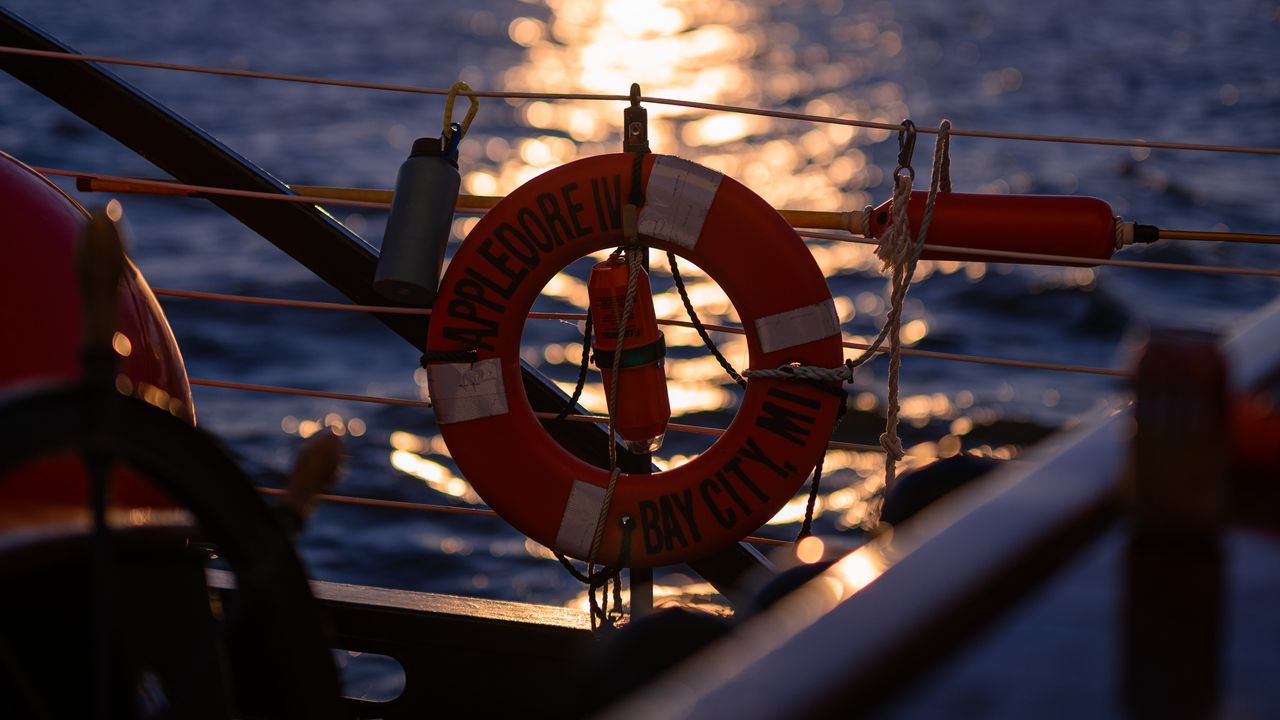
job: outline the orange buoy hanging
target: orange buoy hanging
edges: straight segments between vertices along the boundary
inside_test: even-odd
[[[587,560],[610,480],[610,471],[585,462],[555,442],[536,417],[522,388],[520,346],[525,317],[542,289],[558,272],[583,256],[625,243],[622,210],[631,189],[635,152],[580,159],[539,175],[504,198],[476,225],[453,256],[440,287],[427,339],[427,373],[437,424],[459,468],[487,504],[531,539],[571,556]],[[768,521],[794,495],[822,454],[843,399],[834,382],[823,385],[775,379],[750,380],[732,424],[712,446],[683,465],[651,474],[620,474],[607,509],[597,561],[634,567],[665,566],[715,554]],[[636,225],[640,243],[690,258],[723,288],[743,322],[750,368],[772,368],[791,363],[832,368],[843,360],[839,322],[827,282],[805,245],[778,212],[743,185],[712,170],[675,157],[646,154],[639,176],[646,199]],[[625,559],[622,539],[631,532]]]
[[[627,262],[621,252],[615,252],[606,260],[593,266],[588,285],[591,315],[595,330],[592,345],[594,360],[602,375],[606,396],[612,399],[614,354],[620,352],[616,404],[610,403],[608,408],[618,434],[627,450],[637,454],[651,453],[661,446],[670,416],[670,408],[664,369],[665,343],[657,324],[647,272],[640,270],[630,314],[625,330],[620,327],[624,313],[629,277]]]
[[[1117,248],[1132,241],[1133,224],[1119,221],[1108,203],[1098,198],[1077,196],[979,194],[941,192],[937,196],[927,242],[931,246],[1046,254],[1079,258],[1079,265],[1090,265],[1089,260],[1110,258]],[[873,210],[870,224],[873,237],[881,237],[892,223],[893,209],[891,199]],[[920,257],[933,260],[1005,261],[1009,259],[970,253],[953,253],[927,248]],[[913,191],[908,210],[914,236],[920,227],[928,192]]]

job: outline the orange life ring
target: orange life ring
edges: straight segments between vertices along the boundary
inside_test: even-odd
[[[428,362],[429,386],[440,430],[462,472],[497,513],[534,540],[573,557],[587,558],[610,473],[577,458],[552,439],[536,418],[522,388],[519,347],[525,319],[537,295],[556,273],[584,255],[623,243],[621,213],[629,194],[634,155],[614,154],[577,160],[533,179],[499,202],[475,227],[450,262],[434,306],[427,345],[428,355],[476,350],[475,362]],[[737,415],[724,434],[705,452],[678,468],[650,475],[620,475],[611,504],[598,562],[618,562],[624,515],[635,520],[627,566],[667,566],[708,555],[735,543],[768,520],[790,499],[819,459],[842,399],[827,388],[786,380],[751,379]],[[744,321],[751,368],[773,368],[792,362],[831,368],[842,360],[839,324],[826,280],[797,234],[773,208],[741,183],[676,156],[649,155],[643,161],[646,202],[639,214],[639,231],[645,244],[690,258],[720,284]]]

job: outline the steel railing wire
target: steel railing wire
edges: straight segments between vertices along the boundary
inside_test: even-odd
[[[350,495],[318,494],[315,499],[324,502],[372,507],[486,517],[500,517],[496,511],[488,508],[482,508],[401,501]],[[792,541],[758,536],[747,536],[743,541],[755,544],[778,546],[792,545]],[[257,491],[269,495],[283,495],[285,490],[278,488],[259,486]]]
[[[320,77],[150,61],[99,55],[87,55],[5,46],[0,46],[0,53],[50,59],[97,63],[173,71],[385,91],[437,95],[449,95],[450,89],[363,81],[354,81]],[[950,133],[955,136],[996,139],[1110,146],[1267,155],[1280,155],[1280,148],[1195,143],[1117,138],[1104,138],[954,129]],[[638,101],[651,104],[676,106],[715,112],[725,112],[893,131],[904,130],[901,124],[880,122],[778,110],[641,95]],[[602,93],[557,93],[502,91],[468,91],[457,94],[469,97],[563,101],[572,100],[631,102],[631,95]],[[918,132],[936,134],[937,127],[916,127]]]
[[[362,394],[342,393],[272,385],[257,384],[201,378],[189,378],[190,385],[243,391],[317,398],[428,409],[433,407],[431,401]],[[679,432],[715,436],[721,435],[726,431],[720,428],[674,423],[670,423],[667,428]],[[868,452],[881,452],[881,448],[876,445],[832,441],[831,448]],[[608,422],[608,416],[570,414],[563,417],[564,421],[603,424]],[[544,420],[554,420],[560,415],[549,412],[534,412],[535,417]]]
[[[396,314],[431,315],[429,308],[410,308],[391,306],[376,306],[249,296],[156,288],[152,292],[158,296],[322,310]],[[916,348],[902,348],[902,354],[933,359],[1064,372],[1124,377],[1131,374],[1124,370],[1072,364],[1002,358],[923,350]],[[534,319],[580,322],[586,320],[586,314],[578,313],[530,312],[527,317]],[[703,329],[729,334],[746,334],[742,327],[701,322]],[[697,329],[692,321],[673,319],[657,319],[658,324]],[[843,346],[851,349],[866,350],[869,344],[844,339]]]
[[[1107,266],[1209,274],[1230,274],[1247,276],[1280,277],[1280,270],[1229,266],[1207,266],[1187,264],[1093,258],[1084,259],[1075,257],[1035,253],[935,246],[929,245],[924,249],[972,255],[987,261],[1014,263],[1025,262],[1067,265],[1091,264]],[[45,175],[106,180],[144,188],[153,186],[161,195],[176,195],[182,192],[194,193],[186,197],[202,195],[221,195],[274,201],[321,205],[337,205],[381,209],[389,208],[391,203],[309,195],[294,195],[182,184],[166,180],[152,180],[42,167],[32,168]],[[853,234],[845,235],[801,229],[796,231],[801,237],[820,240],[876,245],[879,239]],[[1211,235],[1221,239],[1236,239],[1237,234],[1244,242],[1270,242],[1280,244],[1280,236],[1249,234],[1172,231],[1198,240]],[[489,207],[458,208],[458,214],[484,214]]]

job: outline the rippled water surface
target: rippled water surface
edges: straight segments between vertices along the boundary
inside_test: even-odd
[[[478,89],[624,93],[634,80],[650,95],[894,122],[909,116],[924,126],[948,116],[958,127],[1280,147],[1280,10],[1275,2],[1010,2],[695,2],[553,0],[549,2],[157,2],[20,0],[6,5],[84,53],[440,87],[462,78]],[[906,307],[905,336],[913,348],[1107,367],[1124,366],[1123,340],[1156,323],[1216,329],[1276,296],[1275,279],[1108,268],[1090,269],[924,262]],[[440,97],[116,68],[123,76],[286,182],[389,188],[414,137],[439,133]],[[1103,197],[1125,218],[1172,228],[1277,232],[1280,162],[1267,157],[956,138],[952,152],[956,190],[998,193],[1075,193]],[[326,505],[320,509],[301,546],[315,575],[341,581],[555,603],[580,602],[580,588],[545,552],[496,519]],[[413,398],[426,396],[416,350],[365,315],[169,300],[164,304],[193,377]],[[482,502],[454,467],[427,410],[197,388],[194,395],[202,426],[224,437],[252,469],[268,480],[285,468],[302,437],[327,424],[347,430],[352,461],[337,493],[469,506]],[[780,208],[853,210],[885,199],[897,144],[888,132],[650,105],[653,149],[688,157],[737,178]],[[914,464],[961,449],[1009,457],[1026,441],[1089,410],[1123,388],[1113,378],[907,358],[903,366],[904,421]],[[202,201],[124,197],[138,263],[154,287],[327,300],[342,298],[267,243]],[[462,149],[463,192],[502,195],[552,166],[619,148],[622,103],[485,100]],[[0,78],[0,148],[34,165],[123,174],[156,175],[146,162],[5,75]],[[691,331],[669,328],[672,410],[685,422],[726,426],[740,396]],[[877,263],[862,245],[811,242],[811,249],[829,280],[848,340],[873,336],[885,311]],[[872,453],[832,452],[816,527],[826,535],[852,531],[884,474]],[[576,325],[533,320],[525,327],[526,360],[570,388],[582,347]],[[1277,266],[1278,251],[1265,246],[1165,242],[1123,257],[1216,265]],[[883,359],[858,374],[842,439],[874,443],[885,378]],[[566,311],[585,306],[585,262],[548,285],[536,309]],[[686,265],[691,294],[705,321],[735,323],[733,307],[709,278]],[[386,220],[381,212],[333,208],[336,217],[377,246]],[[653,279],[659,316],[684,317],[664,262],[654,259]],[[657,461],[676,464],[707,446],[699,437],[671,433]],[[762,534],[793,537],[803,507],[793,502]],[[662,587],[702,591],[686,572],[660,573]],[[740,367],[746,358],[743,341],[724,335],[720,345]],[[594,371],[583,404],[598,413],[605,404]],[[477,220],[459,217],[453,228],[460,239]],[[930,138],[922,135],[919,165],[923,179]]]

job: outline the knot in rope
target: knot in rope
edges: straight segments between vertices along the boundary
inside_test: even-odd
[[[875,252],[882,263],[882,271],[893,271],[895,277],[903,273],[911,259],[914,249],[913,245],[908,211],[913,182],[910,176],[899,173],[894,176],[893,211],[893,221],[882,236]]]
[[[864,208],[861,214],[860,221],[860,227],[861,235],[866,238],[872,238],[874,235],[872,221],[874,214],[874,207],[868,204]]]
[[[885,430],[878,439],[886,454],[885,487],[890,488],[896,480],[896,463],[905,456],[897,431],[899,411],[899,376],[901,361],[900,325],[904,302],[932,221],[937,194],[951,190],[949,153],[951,123],[945,119],[939,125],[931,170],[930,185],[918,232],[913,239],[908,212],[915,173],[911,165],[916,135],[913,122],[905,121],[899,136],[900,149],[897,167],[894,172],[893,219],[880,241],[876,253],[882,264],[882,271],[890,274],[887,320],[875,339],[857,358],[847,359],[842,366],[835,368],[817,368],[799,365],[787,365],[775,369],[749,370],[742,374],[749,378],[781,378],[797,380],[852,382],[853,372],[880,351],[887,340],[889,357],[888,384]],[[861,214],[863,236],[872,237],[873,208],[867,206]]]
[[[631,537],[635,527],[635,521],[630,516],[623,516],[620,520],[622,535],[618,558],[614,565],[603,565],[597,570],[591,562],[586,573],[579,572],[563,553],[554,552],[555,557],[568,572],[579,581],[587,585],[591,623],[593,633],[602,628],[613,628],[624,616],[621,592],[621,572],[629,560]],[[612,609],[609,600],[609,585],[612,584],[613,596]],[[600,590],[600,599],[595,595]]]
[[[896,461],[902,459],[905,454],[900,438],[897,436],[896,431],[892,434],[887,431],[880,435],[879,440],[880,447],[886,452],[886,455]]]

